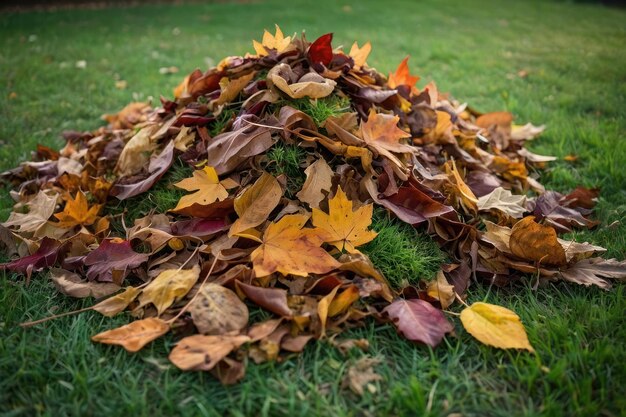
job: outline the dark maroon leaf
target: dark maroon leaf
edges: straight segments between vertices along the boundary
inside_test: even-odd
[[[90,267],[87,273],[87,277],[91,280],[96,280],[102,282],[114,282],[120,285],[132,268],[136,268],[144,262],[150,257],[146,254],[137,253],[132,249],[130,241],[125,241],[118,242],[106,239],[102,241],[99,247],[87,255],[84,259],[84,264]]]
[[[0,264],[0,269],[3,269],[23,273],[29,277],[34,272],[43,270],[56,264],[57,262],[63,255],[67,245],[57,240],[44,236],[38,249],[32,254],[4,264]]]
[[[444,315],[442,311],[437,309],[427,302],[419,299],[403,300],[405,299],[398,299],[383,310],[383,313],[388,315],[402,335],[409,340],[426,344],[431,347],[437,346],[442,340],[446,333],[452,332],[453,328]]]
[[[326,66],[329,65],[333,57],[333,53],[331,43],[333,37],[333,33],[328,33],[321,36],[310,45],[308,52],[308,59],[311,64],[315,64],[320,63]]]

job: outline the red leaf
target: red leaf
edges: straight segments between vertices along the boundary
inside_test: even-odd
[[[113,240],[104,240],[98,248],[88,254],[84,260],[84,264],[90,267],[87,273],[87,277],[91,280],[95,280],[103,282],[117,282],[119,285],[128,274],[130,269],[138,267],[139,265],[148,260],[149,256],[145,254],[138,253],[133,250],[129,241],[114,242]]]
[[[333,57],[333,53],[331,43],[333,37],[333,33],[328,33],[321,36],[316,40],[312,43],[308,51],[308,58],[310,63],[313,64],[320,63],[326,66],[328,66],[331,61]]]
[[[0,264],[0,269],[5,269],[26,274],[28,278],[33,271],[39,271],[43,269],[54,265],[59,257],[61,252],[66,246],[59,241],[48,237],[44,237],[37,251],[31,255],[20,258],[5,264]]]
[[[383,310],[392,320],[400,333],[409,340],[423,343],[431,347],[437,346],[441,341],[446,333],[452,332],[453,328],[444,315],[442,311],[437,309],[427,302],[419,299],[414,299],[408,300],[402,299],[398,299]]]

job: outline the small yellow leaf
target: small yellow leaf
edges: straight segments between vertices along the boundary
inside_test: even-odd
[[[503,307],[481,302],[476,302],[462,311],[460,317],[464,328],[473,336],[484,344],[504,349],[525,349],[531,352],[535,352],[529,341],[524,327],[520,320],[519,316],[512,311]]]
[[[256,52],[259,56],[264,56],[268,55],[268,50],[276,49],[278,53],[283,52],[288,49],[291,42],[291,36],[284,37],[283,33],[277,24],[275,27],[275,35],[273,35],[265,29],[264,34],[261,44],[257,40],[253,40],[253,45]]]
[[[90,207],[86,198],[82,191],[78,191],[74,199],[69,198],[63,212],[53,215],[60,221],[56,225],[57,227],[68,228],[80,225],[90,225],[95,222],[102,205],[96,204]]]
[[[427,287],[427,295],[439,301],[441,306],[444,310],[448,308],[454,301],[455,297],[454,286],[449,284],[442,270],[437,273],[437,278],[429,283]]]
[[[158,318],[153,317],[135,321],[121,327],[100,333],[92,337],[92,341],[106,344],[119,345],[123,347],[130,352],[137,352],[147,344],[165,334],[169,331],[170,327],[166,322]]]
[[[139,297],[139,308],[149,303],[153,303],[157,309],[158,315],[160,315],[177,300],[185,296],[198,279],[200,272],[200,267],[196,265],[191,269],[186,270],[172,269],[164,270],[149,284],[144,288],[142,293]]]
[[[130,303],[134,300],[141,291],[141,289],[137,287],[129,286],[122,292],[114,296],[100,302],[92,307],[92,309],[108,317],[112,317],[127,308]]]
[[[359,69],[365,65],[366,65],[366,61],[371,51],[372,47],[370,42],[368,40],[363,46],[359,48],[357,42],[354,42],[348,55],[353,58],[354,62],[354,68]]]
[[[196,191],[195,193],[188,195],[182,197],[177,205],[171,212],[182,212],[187,208],[195,204],[205,206],[217,201],[223,201],[228,197],[228,193],[223,183],[220,182],[216,171],[213,167],[208,166],[203,169],[194,171],[192,177],[184,179],[174,185],[179,188],[189,191]]]

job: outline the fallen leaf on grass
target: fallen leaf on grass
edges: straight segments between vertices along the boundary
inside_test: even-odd
[[[23,205],[29,210],[25,213],[13,210],[10,214],[8,220],[1,224],[9,229],[17,226],[16,230],[20,232],[34,233],[47,223],[48,219],[54,214],[57,202],[57,195],[49,195],[41,189],[31,200]]]
[[[524,213],[528,211],[526,207],[526,201],[527,199],[525,195],[514,195],[509,191],[499,186],[490,193],[479,198],[477,204],[478,209],[484,211],[495,209],[500,211],[514,218],[522,218]]]
[[[63,269],[53,268],[50,271],[52,280],[58,290],[67,295],[78,298],[93,297],[97,299],[113,294],[120,289],[119,285],[112,283],[101,283],[85,280],[78,274]]]
[[[181,197],[176,207],[170,211],[183,214],[186,209],[195,204],[205,206],[216,201],[222,201],[228,197],[228,193],[227,188],[232,188],[237,185],[234,181],[227,179],[220,182],[217,174],[214,168],[208,166],[200,170],[194,171],[191,178],[187,178],[174,184],[177,187],[189,191],[196,191],[195,193]]]
[[[120,284],[129,273],[131,268],[136,268],[144,262],[148,260],[149,255],[135,252],[132,248],[130,241],[118,239],[106,239],[101,242],[98,248],[89,253],[84,259],[84,264],[89,267],[87,273],[87,277],[91,280],[96,280],[102,282],[112,282]]]
[[[191,304],[189,309],[194,323],[200,333],[207,335],[221,335],[240,330],[244,328],[247,324],[249,315],[247,306],[240,300],[234,292],[220,285],[210,283],[203,286],[197,297]]]
[[[170,329],[169,324],[158,318],[153,317],[135,321],[121,327],[100,333],[96,335],[92,336],[92,341],[105,344],[120,345],[129,352],[136,352],[142,349],[145,345],[167,333]]]
[[[139,297],[139,308],[151,303],[156,307],[159,316],[176,301],[180,299],[186,295],[199,278],[200,270],[200,266],[196,265],[190,269],[168,269],[163,271],[146,286]]]
[[[54,215],[59,221],[55,226],[62,228],[70,228],[79,225],[83,226],[92,225],[96,220],[99,212],[102,207],[100,204],[95,204],[90,207],[86,198],[82,191],[78,191],[74,199],[69,198],[63,211]]]
[[[124,310],[130,305],[141,292],[141,288],[132,286],[127,286],[124,291],[118,294],[100,302],[92,307],[92,309],[108,317],[112,317]]]
[[[378,374],[374,371],[374,367],[378,365],[382,362],[382,358],[375,357],[363,356],[349,367],[346,374],[343,379],[342,383],[342,387],[347,387],[359,396],[363,396],[366,388],[373,394],[376,392],[376,388],[371,382],[383,380],[382,376]]]
[[[509,244],[512,253],[521,258],[527,260],[531,260],[543,264],[561,266],[567,263],[565,251],[557,239],[556,231],[551,227],[541,225],[535,222],[533,216],[528,216],[515,224],[511,230],[511,234]]]
[[[506,349],[525,349],[531,352],[535,352],[529,341],[524,327],[521,322],[519,316],[512,311],[503,307],[481,302],[476,302],[462,311],[460,316],[462,324],[468,332],[482,343],[499,348]]]
[[[257,226],[266,221],[270,214],[278,204],[282,195],[282,189],[276,179],[271,174],[264,172],[260,178],[250,187],[245,190],[242,194],[235,199],[234,205],[236,213],[239,217],[232,225],[228,234],[231,236]]]
[[[411,341],[423,343],[433,348],[441,342],[446,333],[452,332],[453,328],[444,315],[442,311],[437,309],[427,302],[419,299],[398,299],[383,309],[383,313],[388,315],[400,333],[406,338]]]
[[[239,335],[235,336],[219,335],[193,335],[181,339],[170,353],[169,358],[171,362],[181,370],[207,371],[212,369],[232,351],[251,339],[247,336]]]
[[[454,285],[449,284],[442,270],[437,272],[436,279],[430,282],[427,287],[427,295],[439,301],[443,310],[447,309],[455,300],[455,296]]]

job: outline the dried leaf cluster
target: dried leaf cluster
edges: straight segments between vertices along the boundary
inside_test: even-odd
[[[128,309],[137,321],[94,336],[93,341],[120,345],[132,353],[170,331],[178,341],[169,359],[182,370],[209,370],[224,383],[234,383],[244,376],[246,361],[280,360],[287,354],[301,351],[309,341],[334,335],[371,317],[392,322],[407,339],[435,347],[454,327],[442,312],[463,296],[472,280],[505,285],[528,273],[542,280],[561,280],[609,288],[611,280],[626,278],[625,263],[594,256],[605,249],[588,244],[562,240],[557,234],[597,225],[589,217],[599,191],[579,188],[567,195],[545,190],[534,173],[553,158],[530,153],[524,145],[542,132],[544,127],[514,124],[511,114],[504,112],[482,114],[439,91],[433,82],[420,89],[406,59],[387,77],[366,64],[372,45],[353,45],[349,53],[331,47],[332,33],[310,43],[303,37],[285,36],[277,26],[275,35],[266,32],[261,42],[254,41],[255,55],[227,58],[205,72],[196,69],[175,89],[173,101],[162,97],[160,108],[133,102],[118,113],[104,116],[109,125],[91,132],[65,132],[66,146],[58,151],[39,145],[32,160],[2,174],[17,205],[0,230],[1,243],[14,259],[1,268],[27,275],[48,269],[58,290],[71,296],[100,298],[92,309],[110,317]],[[384,208],[393,216],[430,234],[451,259],[432,281],[424,280],[417,287],[393,288],[359,247],[377,238],[371,227],[374,204]],[[478,340],[494,347],[533,350],[518,316],[506,308],[477,302],[461,311],[461,324]],[[168,213],[154,212],[129,224],[109,210],[111,203],[145,195],[178,160],[194,169],[191,176],[171,185],[186,192]],[[303,158],[297,163],[307,179],[295,189],[289,176],[269,173],[269,151],[280,144],[299,147]],[[347,106],[319,120],[297,108],[303,100],[313,106],[324,100],[343,101]],[[251,320],[250,308],[266,310],[270,319]]]

